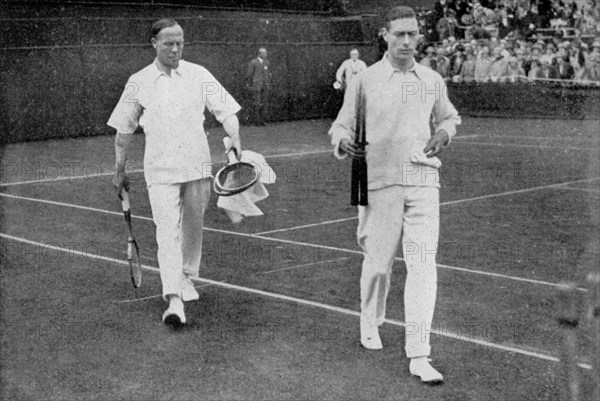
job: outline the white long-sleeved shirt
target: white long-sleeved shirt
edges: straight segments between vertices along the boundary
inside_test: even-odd
[[[340,66],[336,72],[336,80],[339,82],[345,82],[346,86],[348,86],[354,76],[363,71],[367,69],[366,63],[358,58],[355,62],[351,59],[346,59]]]
[[[415,62],[412,68],[404,74],[393,68],[385,55],[382,59],[357,76],[346,91],[343,105],[330,129],[331,141],[335,147],[334,154],[339,158],[345,157],[339,146],[342,138],[355,139],[355,103],[358,86],[362,84],[366,99],[366,129],[368,177],[368,186],[370,190],[396,185],[421,186],[432,186],[439,187],[439,160],[426,158],[422,151],[431,136],[429,121],[432,114],[435,131],[445,130],[451,139],[456,133],[456,125],[460,124],[461,120],[456,110],[448,98],[447,87],[442,77],[436,72]]]
[[[219,122],[236,113],[242,108],[208,70],[201,66],[181,60],[177,69],[173,69],[170,76],[159,70],[155,62],[131,76],[120,99],[107,123],[121,133],[133,133],[139,126],[143,128],[146,138],[146,145],[144,157],[144,169],[147,185],[178,183],[191,181],[212,176],[212,166],[210,152],[204,128],[204,110],[206,106]]]

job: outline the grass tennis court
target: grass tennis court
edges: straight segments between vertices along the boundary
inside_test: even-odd
[[[4,148],[1,189],[2,290],[2,399],[9,400],[192,400],[268,400],[550,400],[559,398],[561,337],[555,321],[559,283],[570,281],[583,288],[586,274],[599,265],[600,143],[598,121],[526,120],[465,118],[450,148],[442,155],[441,228],[438,252],[438,295],[432,338],[434,364],[445,376],[445,385],[427,388],[409,374],[404,351],[403,301],[404,266],[400,254],[394,268],[386,321],[380,330],[385,349],[367,352],[359,344],[359,284],[361,256],[356,240],[356,209],[350,206],[350,162],[334,159],[326,132],[331,120],[273,123],[265,128],[241,127],[242,147],[264,154],[277,174],[277,184],[267,186],[271,196],[257,205],[266,213],[233,226],[212,197],[206,218],[201,279],[196,281],[201,300],[186,304],[187,327],[174,332],[160,322],[164,304],[157,267],[155,234],[142,171],[143,135],[136,135],[130,160],[133,223],[146,268],[142,288],[132,289],[125,257],[127,230],[111,183],[114,152],[113,136],[12,144]],[[593,384],[591,356],[582,351],[579,370],[583,376],[583,394],[590,397]],[[213,128],[209,138],[215,164],[224,162],[221,128]]]

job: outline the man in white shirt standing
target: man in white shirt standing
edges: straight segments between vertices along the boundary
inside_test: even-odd
[[[163,299],[170,304],[163,315],[163,322],[176,327],[186,323],[183,302],[200,299],[190,277],[198,277],[201,259],[203,220],[211,191],[212,166],[210,152],[203,126],[205,106],[212,112],[231,138],[239,156],[241,151],[237,113],[241,107],[211,73],[201,66],[183,60],[184,35],[182,27],[173,19],[161,19],[152,25],[152,45],[156,51],[156,58],[152,63],[130,77],[124,91],[107,124],[117,130],[115,142],[116,166],[113,182],[118,194],[130,185],[125,171],[129,146],[134,132],[139,126],[143,128],[146,139],[144,159],[144,170],[158,243],[158,260],[163,290]]]
[[[356,49],[352,49],[350,53],[350,59],[345,60],[338,69],[336,73],[336,82],[340,84],[340,88],[344,88],[348,87],[352,79],[359,73],[367,69],[366,65],[363,61],[359,59],[359,51]]]
[[[359,206],[357,237],[364,254],[360,283],[361,291],[361,311],[360,324],[361,344],[368,349],[379,349],[383,347],[378,330],[385,318],[386,301],[390,286],[391,273],[398,246],[402,243],[407,272],[404,295],[405,323],[405,351],[410,360],[409,372],[428,384],[443,382],[443,376],[430,365],[428,358],[431,352],[429,338],[434,312],[437,288],[437,273],[436,258],[439,230],[439,169],[441,162],[436,156],[447,147],[461,120],[456,110],[449,100],[444,80],[438,73],[415,62],[414,55],[420,36],[416,13],[411,7],[394,7],[388,14],[384,37],[388,44],[388,50],[384,57],[354,79],[346,91],[343,105],[329,132],[336,157],[366,158],[368,166],[368,206]],[[354,143],[356,94],[362,85],[366,106],[366,151]],[[429,123],[432,114],[435,131],[431,133]]]

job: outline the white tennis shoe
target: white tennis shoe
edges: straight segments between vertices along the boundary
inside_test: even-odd
[[[162,318],[164,323],[170,326],[177,327],[182,325],[186,323],[186,319],[184,311],[184,305],[182,299],[177,297],[173,297],[175,298],[171,298],[168,309],[164,313]]]
[[[439,384],[443,382],[443,375],[431,366],[430,361],[427,357],[419,357],[417,358],[411,358],[409,368],[411,374],[420,378],[423,383],[432,384]]]
[[[190,278],[187,277],[182,280],[182,288],[181,299],[185,302],[198,300],[199,299],[199,295],[196,289],[195,288],[193,283]]]
[[[378,327],[376,326],[372,327],[368,327],[361,325],[361,343],[364,348],[372,350],[381,350],[383,347],[378,331]]]

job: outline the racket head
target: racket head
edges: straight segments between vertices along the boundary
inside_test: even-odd
[[[127,257],[129,264],[131,280],[134,288],[140,288],[142,281],[142,268],[140,258],[139,246],[134,238],[130,237],[128,240]]]
[[[249,188],[257,182],[260,176],[258,171],[253,164],[244,162],[235,162],[221,168],[215,175],[213,183],[213,188],[216,193],[221,196],[230,196],[241,193]]]

